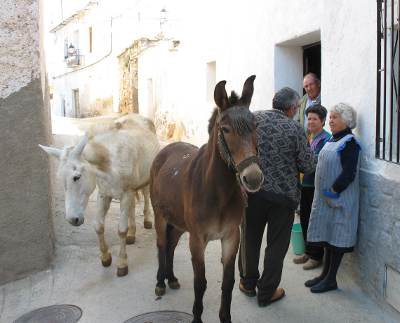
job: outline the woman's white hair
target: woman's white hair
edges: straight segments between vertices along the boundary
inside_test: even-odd
[[[330,112],[334,112],[339,113],[342,119],[345,123],[350,129],[354,129],[356,127],[357,121],[357,113],[355,109],[349,105],[344,103],[338,103],[330,108]]]

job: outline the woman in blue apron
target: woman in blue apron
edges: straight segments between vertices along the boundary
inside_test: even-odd
[[[310,245],[321,246],[325,248],[325,260],[322,272],[319,276],[304,283],[315,294],[337,289],[336,275],[344,253],[352,251],[356,242],[359,208],[359,159],[360,145],[351,130],[356,127],[356,111],[351,107],[343,103],[339,103],[330,109],[329,125],[332,133],[332,137],[321,150],[319,154],[315,177],[315,190],[308,231],[307,240]]]

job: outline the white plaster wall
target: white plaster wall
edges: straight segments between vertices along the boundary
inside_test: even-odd
[[[40,76],[40,61],[36,51],[39,46],[39,8],[36,2],[31,0],[23,0],[19,1],[9,0],[2,0],[0,8],[0,13],[2,17],[0,28],[0,98],[5,98],[28,84]]]
[[[216,61],[216,81],[227,80],[227,92],[233,89],[240,93],[245,79],[252,74],[256,74],[255,89],[251,107],[252,110],[270,108],[273,95],[276,89],[284,86],[291,86],[300,92],[302,84],[302,65],[300,51],[300,46],[316,41],[315,34],[319,35],[322,6],[323,1],[292,0],[288,1],[251,1],[247,2],[239,1],[215,1],[208,0],[195,3],[196,6],[186,6],[182,23],[185,27],[180,34],[181,44],[179,48],[180,59],[178,72],[185,81],[177,84],[181,91],[181,95],[174,97],[175,106],[185,106],[184,111],[191,111],[187,121],[191,123],[190,127],[200,143],[207,141],[207,123],[212,111],[212,107],[206,98],[207,78],[207,62]],[[295,70],[295,63],[285,64],[292,56],[301,66]],[[297,43],[284,43],[293,39],[302,39]],[[276,43],[280,45],[277,51],[281,56],[277,58],[276,54]],[[277,70],[275,64],[281,65]],[[312,34],[308,38],[303,36]]]
[[[367,170],[387,175],[388,168],[392,177],[400,172],[394,170],[390,164],[375,159],[375,131],[376,93],[376,2],[359,0],[347,1],[343,0],[330,2],[326,1],[323,13],[322,38],[322,73],[323,77],[322,94],[324,104],[328,107],[340,101],[346,102],[352,105],[358,112],[358,126],[356,131],[363,145],[363,158],[362,167]]]

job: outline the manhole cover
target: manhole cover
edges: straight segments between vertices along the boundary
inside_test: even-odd
[[[17,319],[14,323],[76,323],[80,319],[82,315],[82,311],[79,307],[72,305],[54,305],[51,306],[40,308],[32,311],[25,314],[21,317]]]
[[[189,314],[183,312],[173,311],[156,311],[158,312],[153,312],[142,314],[127,320],[123,323],[189,323],[193,321],[193,316]]]

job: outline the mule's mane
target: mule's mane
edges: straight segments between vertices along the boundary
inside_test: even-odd
[[[214,123],[215,125],[216,118],[218,114],[218,108],[215,108],[212,115],[209,120],[208,129],[209,136],[211,134],[213,127],[214,129]]]
[[[228,99],[231,107],[226,110],[230,118],[232,125],[233,129],[240,135],[251,132],[252,131],[253,117],[252,113],[246,108],[240,107],[240,99],[236,93],[232,91],[230,96]],[[212,115],[210,119],[209,118],[208,131],[209,135],[210,135],[215,125],[218,114],[219,108],[215,108]]]

